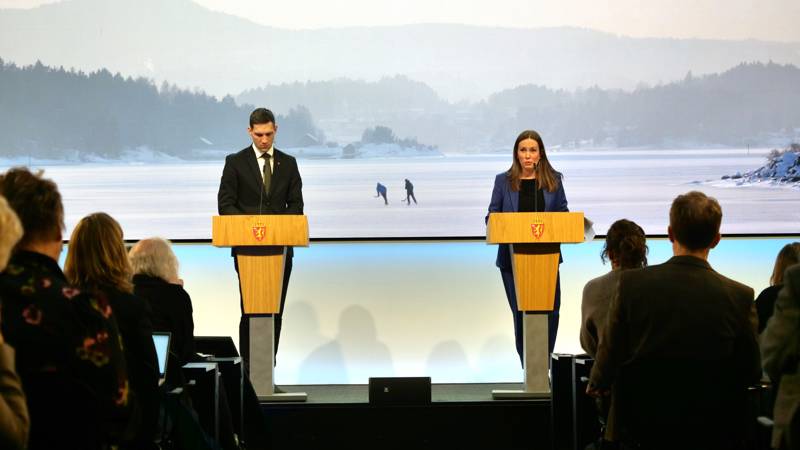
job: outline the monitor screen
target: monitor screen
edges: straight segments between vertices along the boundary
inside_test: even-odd
[[[171,333],[167,332],[153,332],[153,340],[158,360],[160,377],[163,379],[166,373],[167,361],[169,352],[169,348]]]

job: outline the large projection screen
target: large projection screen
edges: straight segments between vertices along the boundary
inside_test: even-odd
[[[296,252],[276,375],[278,383],[364,383],[367,376],[428,374],[437,382],[520,381],[508,308],[494,260],[495,249],[480,242],[494,177],[511,166],[514,138],[526,128],[541,132],[549,161],[561,175],[571,211],[583,211],[601,235],[619,217],[637,221],[649,235],[665,235],[670,202],[678,194],[698,189],[720,200],[724,213],[722,233],[749,235],[743,240],[726,239],[712,254],[712,264],[722,273],[760,290],[766,285],[776,252],[800,229],[800,4],[795,0],[699,0],[677,4],[667,0],[570,1],[516,0],[441,2],[410,0],[402,3],[304,0],[281,3],[235,0],[0,0],[0,172],[19,165],[42,170],[58,183],[65,205],[67,233],[86,214],[104,210],[120,222],[129,241],[156,235],[196,243],[176,246],[187,288],[195,301],[196,334],[237,336],[238,290],[229,250],[207,246],[225,156],[249,146],[248,117],[254,107],[268,107],[277,114],[277,147],[297,158],[313,246]],[[586,280],[607,270],[599,261],[600,241],[564,247],[562,317],[556,351],[578,352],[579,295]],[[653,240],[650,263],[668,259],[668,242]],[[414,185],[415,203],[406,201],[406,179]],[[387,205],[375,194],[378,182],[387,188]]]
[[[86,213],[105,210],[120,221],[129,239],[160,235],[176,239],[208,239],[224,157],[248,146],[247,119],[252,108],[265,105],[277,113],[277,146],[298,158],[312,238],[478,237],[484,234],[483,221],[495,175],[510,168],[514,138],[525,128],[540,131],[553,167],[561,173],[571,210],[585,212],[601,233],[616,219],[624,216],[641,224],[649,234],[664,232],[662,210],[676,194],[697,188],[719,199],[726,213],[723,233],[797,233],[800,146],[800,86],[800,7],[795,0],[751,1],[700,0],[675,7],[673,2],[634,0],[608,2],[499,0],[490,7],[472,0],[453,5],[415,0],[395,9],[379,2],[306,0],[279,4],[239,0],[48,0],[0,0],[0,170],[19,164],[43,169],[59,183],[65,198],[68,230]],[[412,182],[417,203],[406,204],[405,179]],[[387,205],[375,195],[378,182],[388,187]]]

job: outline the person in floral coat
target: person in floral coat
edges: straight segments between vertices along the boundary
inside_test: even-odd
[[[14,168],[0,176],[0,191],[20,218],[25,233],[12,254],[10,262],[0,276],[0,301],[2,305],[2,332],[8,344],[16,349],[16,366],[26,394],[31,423],[29,449],[60,448],[105,449],[119,441],[129,416],[128,379],[120,335],[111,308],[106,300],[81,291],[68,284],[57,262],[62,249],[63,205],[55,183],[23,168]]]

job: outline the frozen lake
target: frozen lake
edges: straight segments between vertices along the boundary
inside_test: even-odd
[[[484,220],[495,174],[508,169],[511,155],[488,155],[453,155],[431,158],[344,160],[298,160],[304,184],[305,213],[309,217],[311,237],[360,237],[481,236],[485,234]],[[737,186],[720,180],[722,175],[748,171],[764,165],[767,149],[723,149],[719,150],[599,150],[549,152],[549,156],[555,168],[564,174],[564,184],[571,211],[582,211],[596,223],[596,231],[603,235],[613,220],[624,217],[642,224],[648,234],[665,234],[670,201],[678,194],[694,189],[702,190],[720,201],[724,210],[723,233],[797,233],[800,229],[800,190],[779,187]],[[41,166],[58,183],[65,201],[68,233],[79,218],[94,211],[107,211],[121,222],[129,240],[157,234],[175,239],[210,239],[210,216],[216,214],[216,196],[223,163],[219,162],[194,162],[159,164],[93,164]],[[413,181],[418,205],[406,206],[404,178]],[[377,181],[387,186],[389,205],[374,196]]]

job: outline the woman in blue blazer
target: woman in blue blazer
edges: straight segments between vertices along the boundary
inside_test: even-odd
[[[517,137],[512,156],[512,165],[509,170],[497,175],[488,212],[559,212],[568,211],[568,205],[562,182],[562,175],[553,169],[547,157],[541,136],[534,130],[525,130]],[[518,311],[509,244],[500,244],[496,264],[501,273],[508,302],[514,318],[514,327],[517,351],[522,362],[523,346],[522,312]],[[556,284],[553,314],[549,314],[549,353],[553,352],[558,324],[560,303],[560,276]]]

